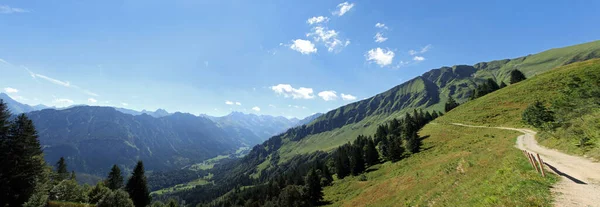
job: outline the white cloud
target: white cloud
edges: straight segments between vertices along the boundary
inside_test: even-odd
[[[127,103],[121,103],[121,105],[126,106],[130,105]]]
[[[44,75],[34,73],[30,74],[35,78],[41,78],[55,84],[67,87],[71,87],[71,84],[67,81],[62,81],[52,78],[49,77]]]
[[[322,98],[323,100],[328,101],[336,100],[338,98],[335,91],[330,90],[328,91],[323,91],[318,93],[318,96]]]
[[[1,61],[2,63],[10,65],[10,63],[3,59],[0,59],[0,63]]]
[[[388,28],[385,24],[381,23],[377,23],[376,22],[375,27],[383,29],[388,29]]]
[[[97,94],[87,90],[83,90],[83,92],[87,94],[92,96],[96,96],[96,97],[100,95]],[[76,88],[78,88],[77,86]]]
[[[290,48],[303,54],[309,54],[317,52],[317,48],[315,48],[315,46],[310,40],[296,39],[297,40],[293,40],[293,44],[290,45]]]
[[[7,88],[4,88],[4,91],[7,93],[16,93],[20,90],[13,88],[9,87],[5,87]]]
[[[349,101],[354,100],[355,100],[358,98],[350,94],[346,94],[342,93],[341,96],[343,100],[351,100]]]
[[[275,86],[271,86],[270,89],[274,91],[274,92],[287,98],[287,97],[291,97],[294,99],[310,99],[314,98],[313,91],[313,89],[311,88],[299,87],[301,88],[293,88],[291,85],[287,84],[279,84]]]
[[[350,43],[349,39],[344,42],[338,38],[339,33],[338,32],[334,30],[330,30],[327,28],[321,26],[317,26],[312,28],[312,32],[305,35],[308,37],[312,37],[315,41],[316,42],[320,42],[322,43],[327,47],[329,52],[338,52],[342,49],[350,44]]]
[[[53,103],[64,104],[73,104],[74,102],[74,101],[69,99],[63,98],[57,98],[59,99],[55,99],[54,98]]]
[[[410,50],[409,53],[412,56],[419,54],[422,54],[428,52],[428,50],[430,50],[432,46],[430,45],[432,44],[429,44],[427,45],[419,50],[419,51],[414,50]]]
[[[353,3],[344,2],[337,5],[337,10],[331,13],[334,15],[338,16],[342,16],[354,7],[354,3]]]
[[[392,64],[395,54],[393,51],[385,49],[380,48],[376,48],[368,51],[366,55],[367,61],[374,62],[380,66],[381,67],[383,67]]]
[[[329,21],[329,18],[327,17],[321,16],[317,16],[319,17],[312,17],[307,20],[307,23],[310,25],[320,23],[325,23]]]
[[[76,89],[88,95],[95,96],[99,96],[99,95],[90,91],[71,84],[71,83],[67,81],[63,81],[53,78],[40,74],[32,72],[30,69],[24,66],[20,66],[28,72],[33,79],[35,79],[39,78],[47,81],[54,84],[62,86]]]
[[[233,105],[235,103],[231,101],[225,101],[225,104],[229,105]]]
[[[97,100],[93,98],[89,98],[88,101],[90,103],[96,103],[97,101]]]
[[[5,5],[0,5],[0,14],[4,14],[21,13],[27,13],[30,11],[23,9],[19,8],[15,8]]]
[[[256,106],[252,108],[252,110],[257,111],[257,112],[261,110],[258,106]]]
[[[235,104],[239,106],[242,105],[240,102],[235,102]]]
[[[276,108],[276,106],[272,104],[270,104],[267,106],[274,108]]]
[[[425,59],[425,58],[421,56],[414,56],[413,60],[418,62],[426,60]]]
[[[374,35],[375,42],[380,43],[381,43],[387,40],[389,38],[384,37],[382,33],[378,32],[379,33],[376,33],[375,37]]]

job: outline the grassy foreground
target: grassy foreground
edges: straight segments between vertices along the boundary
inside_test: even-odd
[[[367,181],[359,181],[360,176],[337,180],[333,186],[325,188],[325,200],[332,202],[331,206],[485,206],[547,206],[551,201],[549,187],[556,181],[556,177],[552,176],[544,178],[537,174],[519,150],[513,147],[517,136],[517,132],[494,129],[471,128],[433,123],[428,125],[421,131],[421,135],[427,137],[424,141],[424,151],[396,163],[389,162],[376,166],[377,170],[366,173]]]
[[[467,102],[423,128],[419,135],[425,138],[422,152],[396,163],[387,162],[374,167],[373,171],[365,174],[366,178],[359,176],[336,180],[333,186],[325,188],[325,200],[329,201],[331,206],[550,206],[552,201],[550,193],[550,186],[557,181],[557,177],[552,175],[544,178],[538,175],[518,149],[514,148],[517,132],[497,129],[471,128],[449,125],[455,122],[477,125],[522,127],[526,127],[521,121],[521,114],[525,108],[537,99],[548,103],[559,95],[559,89],[563,88],[568,80],[564,77],[575,76],[585,77],[587,74],[600,73],[600,60],[596,59],[589,61],[567,65],[497,91],[475,100]],[[550,139],[541,143],[552,143],[560,149],[569,151],[570,147],[559,148],[561,146],[572,146],[559,141]]]

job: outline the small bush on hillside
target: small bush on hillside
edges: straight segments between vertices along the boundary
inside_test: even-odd
[[[537,101],[532,104],[528,106],[525,110],[522,115],[522,119],[524,122],[537,128],[541,128],[547,123],[554,121],[554,113],[545,107],[543,103],[539,101]]]

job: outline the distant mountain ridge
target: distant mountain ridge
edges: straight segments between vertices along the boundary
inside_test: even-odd
[[[9,111],[14,114],[18,114],[25,113],[33,111],[45,109],[50,107],[41,104],[33,106],[32,106],[18,102],[11,98],[8,94],[2,93],[0,93],[0,99],[4,100],[7,104],[9,108]]]
[[[484,83],[488,79],[509,84],[510,72],[516,68],[529,77],[551,70],[556,67],[600,57],[600,41],[586,43],[567,47],[548,50],[537,54],[511,59],[482,62],[472,65],[459,65],[434,69],[383,92],[366,99],[345,105],[324,114],[307,124],[292,128],[281,134],[270,138],[262,144],[253,148],[246,157],[234,162],[229,163],[222,168],[230,171],[232,175],[218,175],[222,178],[229,178],[244,175],[255,175],[264,170],[275,170],[277,165],[284,164],[291,157],[302,154],[308,154],[319,151],[327,151],[354,140],[359,135],[365,135],[374,134],[377,126],[393,118],[398,118],[415,109],[444,111],[444,107],[449,95],[460,102],[466,101],[478,84]]]
[[[23,111],[33,120],[39,134],[45,153],[47,162],[52,163],[64,156],[69,162],[72,169],[81,172],[100,175],[113,164],[118,164],[125,168],[134,164],[139,159],[143,159],[149,170],[168,170],[196,163],[215,156],[233,152],[240,147],[251,146],[262,142],[267,138],[283,132],[288,128],[296,126],[298,120],[262,115],[247,114],[235,112],[223,117],[197,116],[185,113],[169,113],[165,110],[159,109],[153,112],[144,110],[140,112],[133,110],[120,108],[82,105],[58,109],[43,107],[36,108],[16,101],[5,94],[0,94],[0,98],[5,101],[14,115]]]
[[[229,136],[227,132],[208,119],[189,114],[179,113],[164,117],[156,118],[146,114],[135,116],[119,112],[112,107],[80,106],[61,110],[46,109],[39,111],[34,111],[27,114],[33,121],[38,131],[45,153],[48,162],[55,162],[61,156],[65,156],[75,171],[96,174],[102,174],[113,164],[118,164],[125,167],[134,165],[138,159],[144,160],[145,164],[149,170],[166,169],[172,169],[201,161],[222,154],[235,151],[239,147],[245,145],[234,137]]]

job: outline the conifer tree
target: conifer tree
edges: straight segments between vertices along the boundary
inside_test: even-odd
[[[67,169],[67,165],[65,160],[62,156],[56,164],[57,182],[59,182],[68,178],[69,177],[69,173]]]
[[[312,168],[307,174],[305,183],[306,183],[307,192],[309,199],[310,203],[315,206],[317,206],[322,199],[323,198],[322,187],[320,184],[320,179],[314,168]]]
[[[499,87],[502,88],[506,87],[507,86],[505,82],[503,81],[502,81]]]
[[[136,207],[144,207],[151,203],[151,199],[147,185],[147,177],[146,179],[143,163],[142,161],[138,161],[130,178],[127,183],[126,187],[126,191],[127,191],[131,199]]]
[[[339,147],[336,153],[336,160],[335,164],[336,168],[336,172],[338,179],[342,179],[350,174],[350,162],[347,153],[345,149],[345,146]]]
[[[36,191],[42,183],[40,181],[44,175],[45,171],[45,163],[38,136],[32,121],[23,114],[20,114],[8,129],[8,132],[4,131],[0,131],[2,151],[0,154],[0,159],[2,163],[0,174],[0,206],[22,206]],[[0,106],[0,130],[7,130],[6,125],[9,121],[6,115],[10,115],[3,102]]]
[[[510,74],[510,84],[514,84],[524,80],[526,80],[526,78],[524,74],[519,70],[512,70]]]
[[[445,111],[447,112],[455,108],[459,105],[452,97],[453,96],[448,96],[448,100],[445,105]],[[475,91],[474,93],[476,93]]]
[[[76,175],[75,171],[72,171],[70,177],[71,180],[76,180]]]
[[[123,179],[120,168],[116,165],[113,165],[113,166],[110,172],[106,181],[107,187],[112,190],[121,189],[119,188],[123,187]]]
[[[351,146],[351,161],[350,163],[353,176],[354,175],[358,175],[365,171],[365,162],[364,160],[362,148],[359,147],[361,146]]]
[[[364,148],[365,158],[365,162],[367,166],[372,166],[379,163],[379,155],[377,151],[376,147],[373,140],[372,139],[368,139],[367,143]]]
[[[404,153],[404,149],[402,146],[400,137],[390,137],[389,141],[389,145],[388,150],[389,160],[393,162],[399,161],[402,157]]]
[[[407,139],[405,145],[407,151],[411,153],[417,153],[420,149],[421,142],[416,131],[410,135]]]

